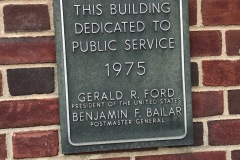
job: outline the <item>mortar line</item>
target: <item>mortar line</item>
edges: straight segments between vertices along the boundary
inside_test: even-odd
[[[58,135],[59,149],[58,147],[59,151],[58,149],[58,156],[57,154],[58,157],[63,156],[65,155],[62,154],[62,150],[61,139],[61,131],[60,127],[58,131]]]
[[[5,134],[10,133],[13,132],[11,133],[25,132],[34,131],[38,131],[53,130],[59,130],[60,128],[60,126],[58,125],[51,125],[47,126],[35,126],[31,127],[15,128],[10,128],[2,129],[0,130],[0,134]]]
[[[228,102],[228,92],[229,91],[225,90],[223,92],[223,98],[224,102],[223,100],[224,104],[224,110],[223,115],[227,115],[225,116],[229,115]]]
[[[50,24],[51,31],[54,32],[54,19],[53,14],[54,16],[53,12],[54,14],[53,5],[53,1],[52,0],[48,0],[48,8],[49,12]]]
[[[58,95],[58,80],[57,67],[54,67],[54,79],[55,85],[54,94]]]
[[[48,0],[1,0],[1,2],[0,3],[4,5],[4,6],[7,5],[19,5],[34,4],[44,4],[48,3]]]
[[[4,99],[11,96],[9,90],[7,76],[7,70],[5,69],[1,69],[2,73],[2,77],[3,87],[2,85],[3,89],[2,87],[3,91],[3,94],[0,98],[0,99]]]
[[[57,94],[49,93],[51,94],[46,94],[36,95],[38,94],[30,95],[15,96],[11,96],[11,94],[9,97],[5,96],[0,97],[0,101],[14,101],[29,100],[36,100],[51,99],[57,99],[59,98]],[[1,105],[0,107],[1,109]]]
[[[240,60],[240,57],[238,56],[208,56],[204,57],[193,57],[192,56],[191,61],[194,61],[192,62],[199,60],[203,61],[218,60],[225,60],[236,61]]]
[[[197,92],[210,91],[221,91],[225,89],[230,90],[235,90],[240,89],[240,86],[231,86],[227,87],[221,86],[213,87],[215,86],[193,86],[192,89],[193,92]]]
[[[201,8],[201,4],[202,4],[201,0],[197,0],[197,26],[199,27],[203,26],[203,24],[202,21],[203,23],[202,19]]]
[[[231,150],[227,149],[226,152],[226,160],[231,160]]]
[[[207,122],[209,121],[205,120],[201,123],[203,123],[203,145],[205,146],[209,146],[208,135],[208,127]]]
[[[226,120],[229,120],[240,119],[240,115],[227,115],[229,116],[221,115],[215,115],[217,116],[204,117],[194,118],[193,121],[195,122],[199,122],[207,120],[210,121]]]
[[[54,32],[50,30],[46,31],[36,32],[25,32],[9,33],[3,33],[5,34],[1,35],[1,38],[19,38],[28,37],[32,38],[39,37],[50,37],[55,36]]]
[[[228,58],[227,54],[226,53],[226,36],[225,35],[226,31],[225,30],[221,30],[222,38],[222,55],[224,58]]]
[[[0,36],[4,35],[4,17],[3,10],[3,6],[0,2]]]
[[[6,69],[4,70],[11,69],[16,69],[31,68],[45,68],[49,67],[54,68],[56,67],[56,63],[36,63],[34,64],[16,64],[4,65],[0,65],[0,69]]]
[[[190,31],[215,31],[215,30],[219,31],[223,30],[221,31],[235,30],[239,30],[240,26],[240,25],[230,25],[228,26],[191,26],[189,27]]]
[[[7,155],[7,159],[13,159],[13,147],[12,142],[13,132],[8,132],[6,135],[6,141]]]
[[[197,62],[198,66],[198,72],[199,76],[198,74],[199,78],[199,86],[203,87],[203,72],[202,65],[202,61],[199,61]]]

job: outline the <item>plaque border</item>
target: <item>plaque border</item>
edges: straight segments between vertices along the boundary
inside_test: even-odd
[[[181,48],[182,76],[183,95],[184,105],[184,123],[185,127],[184,129],[185,133],[183,135],[177,136],[168,137],[152,138],[129,139],[121,140],[100,141],[96,142],[95,142],[73,143],[71,139],[70,123],[69,112],[69,105],[68,90],[67,71],[66,54],[65,37],[64,18],[63,9],[63,5],[62,1],[64,0],[59,0],[60,4],[60,12],[61,18],[60,17],[61,29],[62,36],[61,34],[62,41],[63,53],[63,62],[64,68],[63,66],[64,72],[64,86],[66,94],[65,93],[66,102],[67,122],[67,126],[68,142],[73,146],[87,146],[92,145],[111,144],[123,143],[138,142],[154,141],[167,140],[176,140],[185,138],[187,134],[187,127],[186,100],[186,93],[185,74],[185,65],[184,60],[185,62],[184,55],[184,49],[183,30],[183,14],[182,1],[184,0],[180,0],[179,6],[180,12],[180,29]]]

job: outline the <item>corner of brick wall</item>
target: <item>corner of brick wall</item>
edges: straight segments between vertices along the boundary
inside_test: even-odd
[[[194,145],[185,147],[165,147],[157,149],[125,151],[101,153],[93,153],[86,155],[69,156],[61,154],[59,143],[59,110],[56,79],[56,54],[54,36],[52,0],[47,1],[1,1],[0,5],[2,12],[2,19],[0,27],[0,127],[0,159],[43,158],[52,157],[58,159],[107,160],[177,160],[181,159],[188,160],[236,160],[240,159],[240,152],[239,148],[240,140],[240,65],[240,0],[189,0],[190,41],[193,109],[194,127]]]

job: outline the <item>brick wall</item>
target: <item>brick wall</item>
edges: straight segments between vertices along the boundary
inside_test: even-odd
[[[189,0],[190,14],[190,29],[191,59],[193,102],[194,130],[194,136],[195,142],[194,146],[176,147],[166,147],[160,148],[125,151],[108,152],[66,156],[61,153],[59,117],[58,95],[56,65],[56,54],[54,40],[54,33],[52,0],[17,0],[13,1],[3,0],[0,3],[0,47],[0,159],[18,159],[25,158],[58,159],[105,160],[240,160],[240,154],[240,75],[240,0]]]

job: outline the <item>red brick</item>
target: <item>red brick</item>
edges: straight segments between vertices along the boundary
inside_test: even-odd
[[[207,86],[236,86],[240,85],[240,61],[224,61],[218,60],[220,61],[214,60],[212,61],[203,61],[202,65],[203,67],[203,84]]]
[[[28,37],[26,38],[10,38],[0,39],[0,49],[1,47],[0,54],[0,64],[24,64],[29,63],[27,64],[40,63],[52,63],[56,62],[56,54],[54,37],[46,37],[32,38]]]
[[[203,124],[200,122],[194,122],[193,125],[193,129],[194,133],[193,131],[194,135],[194,146],[199,146],[203,145]]]
[[[199,75],[198,68],[198,64],[194,62],[192,62],[191,65],[191,82],[192,86],[198,86],[199,84]]]
[[[8,69],[7,72],[7,76],[9,91],[12,96],[28,95],[35,94],[53,93],[55,88],[54,75],[54,68],[48,67],[44,67],[42,68],[30,68],[12,69]]]
[[[223,151],[214,151],[210,152],[200,152],[186,153],[180,154],[162,155],[146,156],[140,157],[136,157],[136,160],[226,160],[226,153]]]
[[[238,119],[234,120],[226,120],[212,121],[208,122],[209,140],[209,144],[212,145],[236,145],[240,144],[240,120]]]
[[[235,25],[240,24],[240,14],[239,10],[240,6],[240,1],[238,0],[202,0],[202,12],[203,24],[207,26],[212,25]]]
[[[58,153],[58,133],[55,129],[50,131],[38,131],[24,132],[14,133],[13,138],[13,156],[18,159],[21,158],[28,158],[47,157],[56,156]]]
[[[228,101],[229,113],[232,114],[240,114],[240,106],[239,108],[240,102],[240,97],[239,99],[240,95],[240,90],[229,90],[228,93]]]
[[[6,142],[6,135],[0,135],[0,159],[2,159],[3,157],[3,159],[7,157]]]
[[[232,160],[239,160],[240,158],[240,150],[235,150],[231,152],[231,156]]]
[[[226,31],[226,51],[227,55],[232,56],[240,56],[240,31],[238,30],[229,30],[231,31]]]
[[[0,70],[0,95],[1,97],[3,93],[2,88],[3,90],[2,77],[2,72]]]
[[[26,127],[35,126],[46,125],[59,124],[59,112],[58,99],[42,99],[40,100],[28,100],[8,101],[4,101],[0,102],[0,128],[9,128]]]
[[[190,0],[188,1],[189,5],[189,25],[196,25],[197,23],[197,1],[195,0]]]
[[[192,97],[193,116],[194,118],[201,117],[206,117],[218,115],[222,115],[223,113],[224,108],[223,93],[222,91],[210,91],[208,92],[193,92]]]
[[[121,157],[117,158],[110,158],[96,159],[91,159],[94,160],[130,160],[130,158],[128,157]]]
[[[39,31],[50,30],[50,21],[48,9],[48,5],[39,4],[37,5],[8,5],[3,8],[4,18],[4,25],[5,31],[9,32],[28,31]]]
[[[191,57],[195,57],[210,56],[217,56],[221,55],[222,49],[222,43],[221,32],[219,31],[191,31],[190,34],[190,49]]]

